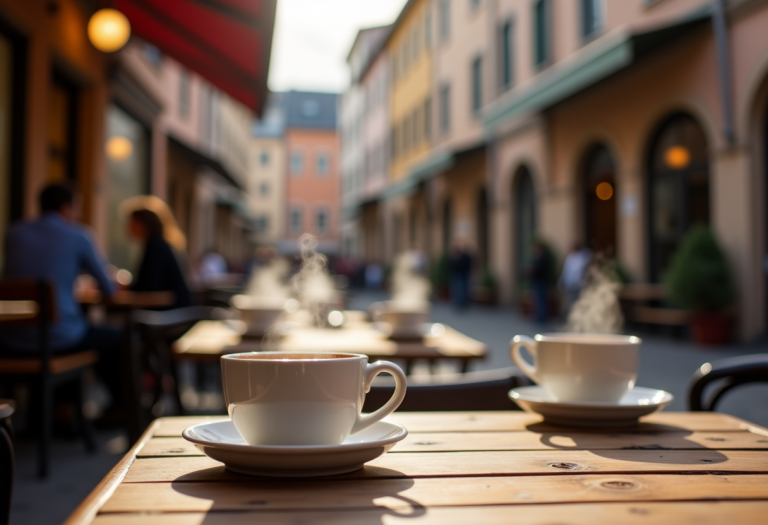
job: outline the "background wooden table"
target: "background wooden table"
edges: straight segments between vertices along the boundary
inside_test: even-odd
[[[642,425],[630,429],[597,431],[565,429],[542,424],[538,416],[515,412],[396,413],[390,418],[409,429],[409,436],[388,453],[355,472],[326,478],[283,480],[250,477],[227,471],[220,463],[208,458],[179,436],[186,426],[217,418],[166,418],[155,421],[140,441],[69,519],[68,524],[94,523],[99,525],[190,524],[311,523],[335,524],[432,523],[524,524],[533,523],[594,524],[718,523],[764,524],[768,515],[768,431],[731,417],[714,413],[662,413],[644,418]]]
[[[433,362],[439,359],[459,360],[465,371],[472,360],[485,358],[487,346],[443,324],[445,331],[439,335],[430,335],[421,340],[391,340],[369,323],[360,321],[353,315],[354,321],[345,328],[337,329],[307,328],[301,327],[290,331],[284,337],[275,339],[272,346],[260,338],[249,338],[242,336],[233,323],[226,321],[205,321],[198,323],[174,345],[175,358],[199,361],[217,361],[221,355],[230,353],[260,351],[271,349],[296,352],[325,351],[362,353],[372,358],[397,359],[405,360],[408,369],[415,360],[426,360]]]

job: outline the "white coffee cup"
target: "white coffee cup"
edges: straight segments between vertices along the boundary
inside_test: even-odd
[[[383,361],[368,364],[368,356],[348,353],[309,353],[261,352],[221,356],[224,395],[228,412],[236,429],[250,445],[329,445],[340,444],[349,436],[377,422],[395,410],[404,399],[406,388],[406,376],[396,364]],[[395,393],[386,404],[371,414],[361,414],[365,397],[375,376],[383,372],[389,372],[395,377]]]
[[[639,367],[639,356],[642,340],[634,336],[568,333],[539,334],[532,338],[518,335],[513,338],[510,350],[512,359],[522,372],[552,395],[558,402],[599,402],[616,403],[634,387]],[[520,351],[524,346],[534,358],[533,366],[523,359]]]

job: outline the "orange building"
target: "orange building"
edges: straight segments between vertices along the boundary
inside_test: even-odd
[[[308,232],[318,236],[318,251],[329,254],[339,253],[340,193],[339,146],[336,126],[337,94],[290,91],[279,95],[279,104],[283,111],[285,120],[286,182],[286,209],[287,217],[284,235],[279,250],[284,253],[292,253],[297,251],[296,241],[303,233]]]

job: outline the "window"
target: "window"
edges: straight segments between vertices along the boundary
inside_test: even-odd
[[[190,75],[189,71],[185,69],[180,69],[179,86],[179,97],[178,104],[179,114],[186,117],[189,113],[190,101]]]
[[[443,85],[440,90],[440,128],[443,133],[447,134],[450,129],[450,85]]]
[[[534,5],[534,65],[540,67],[546,64],[549,60],[549,0],[537,0]]]
[[[698,223],[705,224],[710,223],[710,173],[709,160],[710,152],[704,132],[696,120],[686,114],[678,114],[671,117],[660,127],[654,138],[648,162],[649,235],[650,259],[650,275],[652,282],[660,282],[674,254],[682,242],[689,227]]]
[[[441,0],[439,9],[440,25],[440,37],[442,42],[447,42],[450,36],[450,0]]]
[[[483,100],[482,91],[482,57],[476,57],[472,63],[472,110],[476,113],[481,109]]]
[[[260,154],[260,164],[263,166],[267,166],[269,163],[269,152],[267,151],[262,151]]]
[[[324,176],[328,174],[329,170],[329,156],[325,153],[321,153],[317,155],[317,171],[318,175]]]
[[[581,0],[582,28],[582,38],[589,38],[599,31],[603,23],[603,0]]]
[[[269,220],[269,216],[265,215],[262,215],[257,218],[257,231],[260,233],[267,233],[269,229],[270,222]]]
[[[411,117],[412,137],[413,145],[415,149],[420,143],[421,139],[421,135],[420,133],[421,129],[419,125],[420,113],[419,108],[416,108],[413,112]]]
[[[500,45],[501,49],[499,54],[501,62],[501,84],[503,89],[509,89],[513,82],[513,28],[512,21],[510,20],[502,25],[500,37]]]
[[[328,228],[328,212],[325,210],[318,210],[316,216],[316,229],[319,234],[327,233]]]
[[[259,192],[262,197],[265,197],[269,195],[269,190],[270,188],[268,183],[266,182],[261,182],[259,186]]]
[[[302,212],[301,208],[297,207],[293,207],[290,214],[290,228],[293,233],[301,233],[302,229]]]
[[[421,41],[419,31],[419,27],[420,26],[416,25],[413,30],[412,37],[412,41],[411,48],[413,56],[413,62],[417,61],[420,54],[420,47]]]
[[[431,139],[431,133],[432,105],[431,98],[427,98],[424,103],[423,115],[424,121],[424,125],[423,129],[425,141],[429,142]]]
[[[292,174],[297,175],[302,173],[303,169],[303,156],[300,152],[295,152],[291,154],[291,170]]]

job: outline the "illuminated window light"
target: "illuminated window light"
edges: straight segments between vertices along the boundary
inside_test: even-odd
[[[116,136],[110,138],[107,142],[106,147],[106,151],[109,158],[114,161],[123,161],[127,159],[132,155],[133,149],[133,143],[128,138],[120,136]]]

